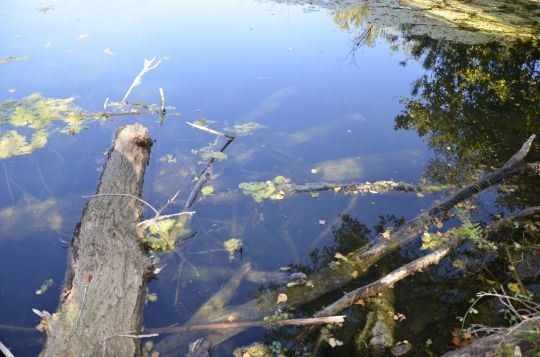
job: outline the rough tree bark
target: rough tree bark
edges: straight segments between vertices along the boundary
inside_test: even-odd
[[[97,194],[105,196],[94,197],[86,204],[81,221],[74,233],[70,265],[57,314],[46,316],[40,325],[47,337],[41,356],[132,356],[138,354],[140,348],[138,340],[114,335],[139,332],[147,278],[151,272],[151,265],[144,253],[141,233],[136,226],[142,215],[142,203],[134,197],[140,197],[145,169],[148,162],[152,142],[148,136],[146,128],[138,124],[118,128],[97,188]],[[121,194],[127,196],[115,196],[107,194]]]

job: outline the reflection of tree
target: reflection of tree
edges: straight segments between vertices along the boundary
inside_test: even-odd
[[[414,83],[412,97],[401,101],[406,107],[396,119],[396,128],[414,130],[421,136],[426,137],[429,144],[436,151],[437,157],[428,165],[427,174],[432,179],[449,183],[460,183],[481,169],[503,164],[517,149],[530,134],[540,132],[540,73],[539,69],[540,41],[520,42],[507,46],[493,44],[468,46],[459,44],[444,43],[425,38],[414,41],[411,52],[416,59],[422,58],[424,67],[430,71]],[[528,156],[531,161],[540,159],[537,142]]]
[[[367,225],[347,214],[340,215],[341,223],[341,227],[333,229],[334,241],[332,245],[326,246],[321,249],[315,249],[310,254],[313,268],[308,268],[304,266],[296,266],[299,270],[311,272],[327,265],[332,261],[336,260],[335,256],[337,252],[345,255],[375,239],[375,235],[372,234],[373,230],[377,235],[392,227],[397,227],[405,223],[404,218],[397,218],[393,215],[380,216],[378,221],[371,230]]]

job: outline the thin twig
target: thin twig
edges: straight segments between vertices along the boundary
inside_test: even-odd
[[[188,122],[185,123],[199,130],[213,134],[219,136],[225,137],[229,135],[227,135],[223,133],[212,129],[207,127],[192,123]]]
[[[180,193],[180,191],[177,191],[172,197],[167,200],[167,202],[157,211],[161,214],[170,204],[175,203],[175,200]]]
[[[6,357],[14,357],[14,356],[8,348],[1,342],[0,343],[0,350],[5,356]]]
[[[176,251],[176,252],[180,259],[184,262],[193,270],[197,277],[200,277],[200,275],[197,269],[182,253],[178,251]]]
[[[156,216],[153,218],[146,220],[143,221],[137,224],[138,227],[143,227],[143,229],[145,229],[149,227],[159,221],[162,220],[170,218],[184,215],[188,215],[191,216],[197,212],[193,211],[184,211],[182,212],[175,213],[173,214]]]
[[[142,80],[142,76],[147,72],[151,70],[156,68],[161,62],[161,58],[154,64],[156,57],[154,57],[150,60],[145,59],[144,62],[143,68],[135,78],[130,86],[121,102],[126,104],[127,99],[131,92],[133,88],[134,88],[141,84]]]
[[[159,90],[161,98],[161,113],[164,114],[166,112],[165,107],[165,99],[164,92],[162,88],[159,88]]]

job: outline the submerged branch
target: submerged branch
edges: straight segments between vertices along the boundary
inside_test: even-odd
[[[448,187],[442,186],[438,186],[416,185],[404,182],[397,181],[378,181],[373,183],[367,182],[360,182],[345,184],[334,184],[330,183],[314,184],[296,185],[290,190],[292,194],[307,192],[316,192],[333,190],[337,192],[342,190],[349,193],[377,193],[394,191],[411,192],[420,192],[433,193],[443,191],[448,189]]]
[[[403,266],[380,279],[370,284],[352,291],[346,294],[341,298],[314,315],[317,316],[329,316],[341,311],[350,306],[360,299],[364,299],[375,295],[384,289],[392,286],[397,282],[407,277],[425,269],[430,266],[438,264],[440,260],[458,248],[465,240],[459,239],[450,242],[444,245],[430,253],[411,262]]]
[[[263,320],[257,321],[235,322],[216,323],[200,325],[178,326],[154,329],[149,329],[148,332],[158,334],[184,333],[188,332],[206,330],[229,329],[249,328],[253,327],[270,326],[274,327],[281,326],[300,326],[322,324],[336,324],[343,323],[345,319],[345,315],[340,315],[338,316],[332,316],[308,318],[290,319],[274,321],[267,321]]]

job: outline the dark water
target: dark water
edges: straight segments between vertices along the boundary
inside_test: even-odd
[[[69,240],[86,201],[82,196],[93,193],[116,127],[137,121],[146,126],[155,142],[145,178],[143,197],[158,207],[180,189],[178,204],[169,210],[180,210],[191,189],[191,180],[203,168],[199,156],[191,151],[211,144],[214,137],[184,124],[202,117],[216,122],[212,127],[218,130],[249,122],[258,122],[265,127],[237,140],[225,151],[229,159],[214,164],[213,195],[197,201],[191,227],[198,234],[179,248],[185,258],[170,253],[159,256],[165,271],[148,285],[159,301],[146,304],[143,323],[150,328],[185,322],[200,305],[217,291],[244,262],[250,262],[257,271],[277,272],[290,264],[311,266],[312,250],[340,242],[340,229],[364,224],[374,238],[376,225],[386,215],[409,219],[431,204],[436,196],[419,197],[405,193],[378,194],[356,197],[324,192],[316,199],[307,194],[258,204],[237,190],[241,182],[270,180],[281,174],[298,183],[323,181],[344,182],[394,179],[415,183],[423,177],[442,183],[461,182],[481,168],[501,165],[530,134],[538,131],[538,43],[469,46],[408,37],[402,30],[390,36],[383,34],[351,52],[364,28],[343,30],[328,10],[316,7],[255,1],[177,1],[19,2],[9,0],[0,6],[0,56],[29,57],[0,65],[0,101],[23,98],[40,91],[46,98],[74,98],[75,105],[88,112],[101,112],[106,97],[119,102],[146,58],[162,58],[162,63],[143,77],[142,84],[133,90],[129,101],[159,105],[159,88],[163,88],[170,114],[161,125],[158,115],[125,116],[89,122],[87,128],[74,136],[60,132],[66,123],[51,123],[47,145],[24,155],[7,155],[0,162],[0,340],[19,356],[36,354],[41,350],[40,334],[31,330],[40,321],[31,309],[55,311],[66,267]],[[397,327],[396,338],[411,340],[418,355],[425,355],[425,341],[431,337],[438,352],[453,349],[450,332],[476,290],[471,287],[474,278],[460,282],[454,279],[459,273],[447,261],[426,276],[419,276],[396,285],[396,312],[403,312],[408,319]],[[538,186],[535,180],[522,182],[515,193],[497,197],[494,189],[484,196],[485,208],[479,216],[538,203]],[[222,344],[215,353],[229,356],[234,348],[258,341],[288,340],[286,336],[255,328]],[[244,303],[254,296],[261,283],[243,283],[230,304]],[[412,246],[384,263],[389,270],[422,253]],[[243,254],[231,260],[222,243],[231,238],[243,239]],[[13,130],[29,139],[39,129],[2,123],[1,132]],[[361,326],[363,312],[353,311],[353,321],[342,337],[345,341]],[[341,349],[324,348],[319,352],[337,355],[354,351],[351,342]],[[46,278],[55,282],[44,294],[35,295]],[[160,161],[167,153],[176,157],[176,163]],[[480,72],[473,78],[463,75],[476,68]],[[340,214],[350,215],[350,222],[340,218]],[[392,220],[383,220],[382,227],[390,226]],[[536,145],[531,155],[539,157]]]

